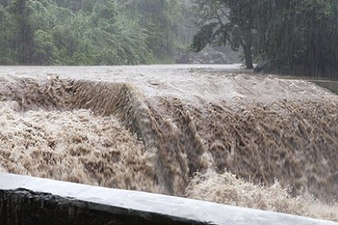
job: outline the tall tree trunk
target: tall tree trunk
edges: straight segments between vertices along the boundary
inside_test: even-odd
[[[26,0],[16,0],[15,5],[15,14],[17,26],[16,37],[16,41],[17,59],[20,64],[29,64],[32,62],[33,48],[33,31],[29,22],[29,15],[26,6]]]
[[[253,64],[252,49],[252,34],[250,29],[245,32],[244,33],[245,36],[244,36],[242,41],[241,42],[242,47],[244,51],[245,61],[245,62],[247,69],[252,69],[254,68]]]
[[[244,53],[245,57],[245,62],[247,70],[248,69],[252,69],[254,68],[253,64],[253,60],[252,55],[251,46],[243,46]]]

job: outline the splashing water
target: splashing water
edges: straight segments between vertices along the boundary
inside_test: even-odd
[[[0,81],[0,122],[2,128],[0,134],[0,171],[110,187],[154,192],[201,199],[230,204],[329,219],[338,221],[336,201],[338,190],[338,97],[310,83],[303,81],[289,81],[271,77],[257,77],[244,74],[200,77],[201,70],[193,70],[184,83],[179,85],[180,76],[176,79],[148,77],[130,82],[123,80],[99,82],[74,78],[61,78],[53,75],[47,79],[12,76],[1,76]]]

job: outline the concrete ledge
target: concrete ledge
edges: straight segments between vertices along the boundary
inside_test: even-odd
[[[338,81],[330,81],[320,80],[316,80],[314,81],[310,81],[312,82],[319,86],[323,87],[337,94],[338,94]]]
[[[46,224],[50,225],[57,224],[67,225],[74,224],[85,225],[126,224],[130,225],[135,224],[200,224],[249,225],[286,225],[290,224],[305,225],[338,225],[338,223],[258,210],[230,206],[182,198],[139,192],[104,188],[45,179],[1,173],[0,174],[0,225],[38,225]]]

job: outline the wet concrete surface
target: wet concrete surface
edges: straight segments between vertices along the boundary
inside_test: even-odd
[[[338,81],[322,81],[318,80],[320,81],[313,81],[313,83],[317,84],[317,85],[325,88],[337,94],[338,94]]]
[[[273,224],[277,225],[284,224],[314,225],[315,224],[330,225],[338,224],[332,222],[257,210],[229,206],[207,202],[167,196],[133,191],[111,189],[77,184],[10,174],[0,173],[0,223],[3,225],[18,225],[61,224],[65,225],[70,224],[92,225],[125,224],[227,224],[232,225],[263,224]]]
[[[178,218],[139,211],[135,211],[131,209],[114,207],[115,208],[109,208],[109,206],[80,201],[72,198],[65,198],[44,193],[34,192],[23,189],[19,189],[11,191],[0,191],[0,222],[4,225],[18,225],[22,224],[27,225],[43,225],[47,224],[52,225],[87,225],[100,225],[149,224],[176,224],[180,225],[197,224],[208,224],[194,221],[190,221],[182,218]]]

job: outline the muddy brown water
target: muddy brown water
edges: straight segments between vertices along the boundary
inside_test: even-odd
[[[338,221],[338,162],[338,96],[309,82],[300,80],[286,80],[270,75],[259,76],[246,74],[237,67],[215,66],[141,66],[133,67],[2,67],[0,74],[0,171],[117,188],[145,191],[207,200],[221,203],[265,209]]]

